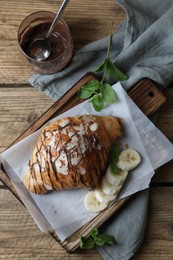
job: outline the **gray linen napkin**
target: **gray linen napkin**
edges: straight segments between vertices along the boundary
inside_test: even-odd
[[[149,78],[166,88],[173,79],[173,4],[172,0],[118,0],[119,4],[125,9],[127,16],[113,36],[111,51],[111,60],[128,75],[128,81],[121,82],[126,91],[142,78]],[[110,219],[101,229],[106,233],[114,235],[117,240],[118,244],[114,246],[105,246],[97,249],[104,259],[126,260],[131,258],[141,244],[145,232],[149,189],[146,190],[138,193],[118,215]],[[108,40],[108,37],[87,45],[80,49],[74,56],[69,66],[62,71],[52,75],[43,75],[35,74],[29,80],[30,84],[37,89],[44,92],[56,100],[62,96],[68,89],[86,73],[95,69],[101,61],[105,58]]]

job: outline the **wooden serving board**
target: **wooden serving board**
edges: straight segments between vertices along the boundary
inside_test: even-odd
[[[24,138],[37,130],[42,126],[49,120],[56,116],[61,114],[76,105],[83,101],[77,97],[77,92],[81,86],[85,84],[96,77],[93,73],[88,73],[81,79],[60,99],[53,104],[43,115],[10,145],[11,146]],[[132,99],[143,112],[144,114],[148,116],[157,111],[160,107],[166,100],[165,96],[163,94],[156,86],[153,82],[148,79],[143,79],[134,86],[128,93]],[[66,239],[65,241],[61,242],[57,236],[54,231],[49,232],[69,253],[73,252],[79,245],[79,236],[88,236],[94,227],[98,227],[102,224],[122,207],[131,197],[126,198],[118,201],[109,206],[107,209],[101,212],[93,219]],[[18,199],[22,202],[13,184],[3,169],[0,172],[0,179]]]

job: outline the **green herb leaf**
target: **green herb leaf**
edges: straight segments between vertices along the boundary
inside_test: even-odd
[[[109,156],[110,162],[115,161],[113,162],[117,163],[119,159],[119,157],[120,152],[118,146],[115,144],[113,144],[110,151],[110,155]]]
[[[102,240],[106,241],[105,242],[105,244],[117,244],[117,243],[115,239],[112,235],[102,234],[100,234],[99,237],[103,239]]]
[[[91,98],[91,103],[92,103],[95,110],[97,111],[101,111],[104,107],[104,103],[103,99],[101,95],[94,95],[92,99]]]
[[[120,171],[118,166],[117,165],[119,157],[119,152],[120,154],[118,147],[115,145],[113,145],[110,152],[109,157],[111,170],[113,174],[118,174],[119,172]]]
[[[104,61],[100,63],[100,64],[95,71],[96,72],[104,71],[106,66],[106,58]]]
[[[94,241],[97,246],[103,246],[106,242],[106,241],[103,234],[98,235],[95,239],[95,241]]]
[[[111,162],[110,166],[112,174],[119,174],[120,170],[118,166],[116,165],[118,164],[112,163]]]
[[[101,83],[100,85],[100,89],[102,96],[103,100],[107,103],[110,104],[115,102],[117,98],[116,94],[114,90],[110,85],[111,84],[105,83]]]
[[[90,249],[94,247],[95,245],[98,246],[103,246],[105,244],[115,244],[117,243],[115,239],[112,235],[102,234],[101,234],[97,228],[95,228],[91,231],[91,235],[87,238],[81,236],[80,239],[80,248],[85,249]]]
[[[96,228],[94,228],[91,232],[91,236],[94,238],[96,238],[99,233],[99,230]]]
[[[80,248],[83,249],[92,249],[93,248],[95,244],[93,238],[91,237],[86,238],[81,236],[80,239]]]
[[[116,241],[113,236],[104,234],[99,234],[95,240],[95,244],[98,246],[103,246],[105,244],[116,244]]]
[[[79,89],[78,93],[77,93],[80,98],[85,99],[90,98],[99,88],[99,84],[100,84],[98,80],[92,80],[90,81]]]
[[[107,57],[106,62],[106,72],[110,78],[118,82],[119,81],[123,81],[128,79],[128,77],[113,63],[112,62],[109,57],[108,59]]]
[[[85,84],[85,88],[89,90],[95,91],[99,89],[99,84],[100,84],[98,80],[94,79],[90,81]]]
[[[78,97],[80,97],[82,99],[86,99],[91,97],[93,93],[93,92],[89,90],[84,87],[81,87],[79,91],[78,92]]]

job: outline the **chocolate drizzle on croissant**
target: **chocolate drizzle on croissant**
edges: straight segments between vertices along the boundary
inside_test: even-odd
[[[89,189],[94,189],[101,179],[107,166],[108,160],[108,156],[111,146],[117,138],[121,136],[121,127],[118,119],[108,116],[103,116],[83,115],[81,116],[69,117],[61,119],[45,127],[39,137],[29,162],[28,169],[23,182],[28,190],[37,194],[44,194],[51,190],[79,188],[85,187]]]

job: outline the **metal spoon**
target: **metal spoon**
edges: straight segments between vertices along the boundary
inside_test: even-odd
[[[29,56],[38,61],[42,61],[47,60],[51,53],[51,46],[48,39],[53,30],[56,25],[58,20],[62,14],[69,1],[70,0],[64,0],[61,6],[52,23],[45,37],[46,38],[39,38],[35,40],[30,44],[28,52]]]

